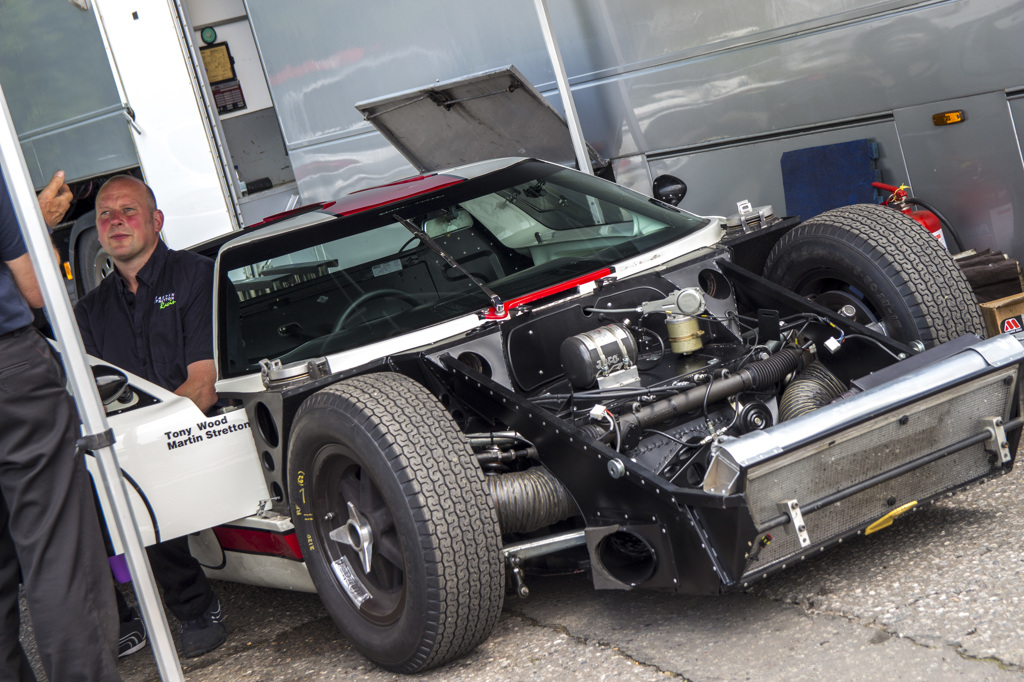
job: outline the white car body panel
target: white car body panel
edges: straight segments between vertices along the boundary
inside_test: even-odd
[[[115,438],[115,450],[121,469],[139,486],[127,485],[135,517],[146,545],[153,544],[157,539],[153,521],[155,516],[160,540],[171,539],[253,514],[270,497],[244,409],[207,418],[190,399],[178,396],[126,371],[130,385],[157,398],[159,403],[107,417]],[[88,456],[87,465],[98,488],[102,484],[95,460]],[[109,520],[113,517],[105,502],[105,495],[99,495],[104,514]],[[119,541],[114,536],[115,550],[120,553]],[[90,357],[90,364],[106,364]],[[146,501],[139,495],[138,488],[143,491]]]
[[[305,562],[286,557],[226,550],[212,528],[189,536],[190,551],[210,578],[259,586],[311,593],[317,592]],[[295,531],[290,518],[276,513],[271,513],[265,516],[256,515],[234,521],[230,524],[232,528],[266,532],[280,536]]]

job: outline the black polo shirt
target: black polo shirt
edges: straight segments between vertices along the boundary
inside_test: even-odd
[[[212,309],[213,261],[188,251],[172,251],[161,241],[150,258],[136,276],[138,287],[135,294],[131,293],[124,279],[116,270],[76,304],[75,311],[86,352],[172,391],[186,382],[188,364],[213,358]]]
[[[33,314],[14,283],[13,275],[4,262],[14,260],[27,252],[12,203],[8,193],[3,175],[0,173],[0,335],[28,326],[33,320]]]

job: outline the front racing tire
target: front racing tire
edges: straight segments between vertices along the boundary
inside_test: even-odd
[[[394,672],[414,673],[438,666],[470,652],[489,636],[502,610],[505,582],[497,509],[485,486],[484,476],[464,436],[434,396],[412,379],[395,373],[378,373],[347,379],[319,391],[305,401],[296,416],[289,447],[288,480],[293,519],[303,556],[322,601],[340,630],[367,658]]]
[[[784,236],[771,251],[764,267],[764,277],[833,310],[843,310],[855,320],[905,343],[920,341],[928,348],[971,332],[984,336],[984,323],[975,297],[965,276],[947,251],[916,221],[893,209],[877,205],[861,204],[828,211],[799,225]]]

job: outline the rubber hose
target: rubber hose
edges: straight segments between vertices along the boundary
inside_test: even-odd
[[[765,389],[779,381],[790,372],[799,366],[805,352],[791,348],[781,351],[764,360],[753,363],[739,373],[748,372],[751,378],[748,388],[754,390]]]
[[[946,233],[948,233],[952,242],[958,253],[961,253],[966,250],[958,234],[944,215],[933,206],[921,200],[911,197],[907,197],[904,201],[905,203],[918,206],[934,214],[942,224]]]
[[[715,379],[710,386],[702,385],[640,408],[634,412],[617,416],[620,432],[625,434],[636,428],[645,429],[680,417],[691,410],[701,407],[706,401],[708,405],[744,391],[764,389],[785,377],[788,373],[802,368],[806,351],[787,347],[767,359],[752,363],[748,366],[723,379]]]
[[[544,466],[537,466],[523,471],[486,476],[487,487],[497,506],[500,526],[503,534],[533,531],[572,517],[578,514],[577,506],[565,487]]]
[[[780,421],[786,421],[813,411],[828,404],[843,394],[847,389],[840,380],[819,361],[814,361],[790,383],[784,392],[779,405]]]

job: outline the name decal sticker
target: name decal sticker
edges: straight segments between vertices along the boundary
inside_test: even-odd
[[[250,429],[249,421],[244,421],[228,425],[228,415],[224,415],[211,420],[198,422],[195,426],[172,431],[164,432],[167,449],[172,450],[213,439],[234,432]]]

